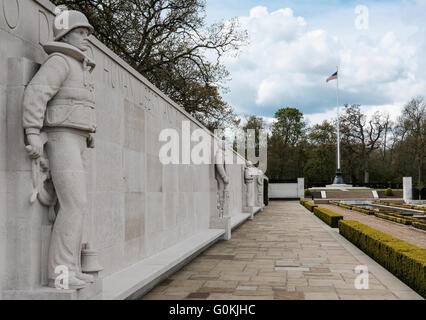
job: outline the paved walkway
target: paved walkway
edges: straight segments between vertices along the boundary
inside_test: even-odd
[[[256,215],[254,221],[248,221],[232,234],[232,240],[219,242],[211,247],[178,272],[149,292],[143,299],[159,300],[172,299],[244,300],[255,299],[279,300],[344,299],[417,299],[421,297],[359,250],[303,207],[297,202],[271,202],[264,212]],[[353,270],[357,265],[367,265],[369,270],[369,290],[358,290],[354,288],[354,281],[357,276]]]
[[[415,228],[411,226],[404,225],[393,222],[375,217],[333,205],[321,205],[320,206],[331,210],[344,216],[344,220],[356,220],[360,222],[368,225],[376,229],[389,234],[395,237],[426,249],[426,232]]]

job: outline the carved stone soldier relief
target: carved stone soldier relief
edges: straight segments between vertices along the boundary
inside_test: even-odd
[[[215,168],[217,184],[218,188],[217,187],[218,202],[217,206],[218,212],[218,217],[223,218],[229,216],[229,177],[226,170],[225,155],[226,145],[223,139],[219,144],[219,149],[215,155]]]
[[[89,148],[94,148],[93,135],[96,131],[94,88],[91,74],[96,64],[85,54],[89,48],[88,37],[95,31],[84,15],[77,11],[64,11],[68,16],[68,26],[58,27],[57,17],[54,24],[55,41],[42,46],[49,56],[27,87],[24,95],[23,112],[23,123],[28,143],[26,149],[33,162],[33,194],[30,201],[35,202],[37,198],[45,206],[56,205],[53,228],[48,257],[48,274],[49,286],[55,287],[59,269],[66,269],[68,273],[68,288],[73,289],[81,289],[95,281],[94,275],[82,272],[81,264],[83,224],[87,209],[86,175],[83,154]]]
[[[256,170],[253,165],[252,162],[248,161],[246,163],[245,172],[244,177],[245,175],[245,182],[247,190],[246,192],[247,202],[246,202],[248,207],[252,210],[255,204],[254,203],[254,182],[255,178],[254,174],[254,170]]]
[[[258,170],[257,183],[257,200],[258,204],[262,209],[263,205],[263,197],[264,179],[264,175],[262,171],[260,170]]]

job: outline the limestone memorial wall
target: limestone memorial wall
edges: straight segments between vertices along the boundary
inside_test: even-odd
[[[158,140],[162,129],[172,128],[181,134],[183,123],[190,123],[190,132],[199,129],[205,130],[211,139],[215,139],[204,127],[91,35],[91,54],[97,64],[94,72],[97,122],[96,147],[86,151],[90,211],[85,220],[83,241],[98,251],[100,264],[103,268],[99,277],[106,280],[126,269],[194,237],[205,234],[209,230],[219,231],[211,239],[218,239],[223,236],[226,230],[253,215],[254,210],[263,208],[263,201],[259,202],[258,187],[253,194],[255,205],[250,209],[247,205],[247,187],[244,182],[244,164],[235,164],[227,166],[230,181],[229,214],[231,220],[227,222],[217,218],[217,183],[214,164],[182,164],[164,165],[160,162],[159,153],[163,143]],[[41,45],[52,40],[52,22],[54,18],[54,5],[45,0],[0,0],[0,269],[1,283],[0,298],[20,298],[47,285],[46,264],[52,224],[49,219],[50,209],[37,202],[31,204],[29,200],[32,193],[32,163],[25,150],[25,137],[22,122],[22,101],[25,88],[47,56]],[[211,158],[213,163],[214,153],[212,144]],[[138,286],[138,279],[130,285]],[[164,270],[151,279],[162,274]]]
[[[269,199],[296,199],[304,197],[304,178],[298,178],[297,183],[269,183]]]

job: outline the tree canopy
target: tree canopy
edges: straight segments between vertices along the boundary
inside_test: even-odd
[[[84,12],[95,29],[95,34],[101,41],[192,115],[212,130],[216,128],[233,125],[236,118],[232,108],[222,99],[221,92],[226,92],[225,82],[230,75],[219,60],[225,54],[236,53],[240,47],[246,43],[247,31],[241,30],[236,19],[207,26],[205,16],[205,0],[78,0],[52,0],[58,5],[64,5],[68,8]]]
[[[404,107],[400,117],[392,122],[389,115],[385,112],[377,112],[370,116],[363,113],[360,104],[346,105],[340,119],[341,125],[341,156],[343,173],[345,182],[357,185],[380,184],[386,186],[392,184],[401,184],[403,176],[413,176],[415,183],[415,187],[419,190],[424,189],[426,169],[424,164],[426,160],[426,103],[424,97],[413,97]],[[281,108],[276,112],[274,122],[271,127],[272,134],[268,142],[268,169],[267,174],[271,180],[294,180],[299,177],[305,177],[307,184],[311,186],[323,186],[332,182],[336,173],[337,159],[337,119],[310,126],[304,121],[303,115],[297,108]]]

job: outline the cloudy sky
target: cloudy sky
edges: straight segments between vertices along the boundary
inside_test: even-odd
[[[248,30],[250,44],[242,50],[237,58],[227,57],[223,61],[232,75],[228,85],[232,91],[224,97],[239,114],[253,114],[271,119],[278,108],[288,106],[299,108],[311,123],[317,123],[334,117],[336,113],[336,81],[325,82],[326,78],[336,71],[336,66],[340,66],[340,104],[361,104],[365,113],[370,114],[377,110],[388,112],[394,118],[399,114],[403,105],[413,96],[426,94],[426,0],[373,1],[313,0],[207,0],[207,19],[211,22],[238,17],[242,26]]]

